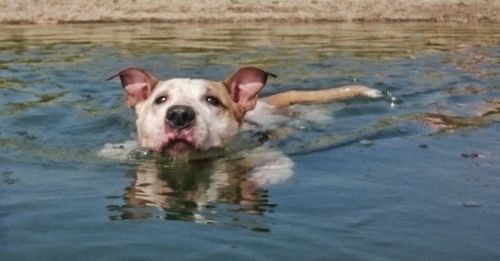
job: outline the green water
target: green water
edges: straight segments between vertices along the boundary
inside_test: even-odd
[[[28,25],[24,26],[2,25],[0,32],[0,260],[150,260],[154,259],[265,260],[403,260],[457,259],[462,260],[495,260],[499,258],[500,179],[499,122],[500,90],[500,31],[496,24],[338,24],[201,24]],[[274,162],[288,162],[289,169],[273,169],[262,184],[247,177],[256,167],[249,153],[190,163],[157,161],[142,156],[120,161],[100,157],[99,152],[106,143],[121,143],[135,139],[134,113],[125,108],[119,83],[104,81],[123,68],[131,66],[141,67],[164,79],[178,77],[220,79],[243,64],[258,66],[279,75],[264,88],[264,95],[292,89],[310,90],[355,83],[370,86],[383,92],[385,97],[377,99],[359,99],[323,105],[292,107],[296,114],[285,125],[294,131],[290,138],[270,142],[270,154],[260,153]]]

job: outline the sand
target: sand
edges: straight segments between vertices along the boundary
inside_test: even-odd
[[[291,22],[295,21],[304,22],[365,21],[371,22],[392,21],[479,22],[500,22],[500,0],[268,0],[254,0],[250,1],[238,0],[200,0],[196,1],[172,0],[0,0],[0,23],[74,23],[97,22],[247,22],[264,21]]]

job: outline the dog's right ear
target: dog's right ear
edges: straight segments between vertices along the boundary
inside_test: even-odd
[[[154,76],[147,72],[141,69],[137,68],[128,68],[123,70],[117,74],[106,80],[114,79],[115,77],[119,76],[125,93],[125,100],[128,107],[133,108],[137,104],[147,99],[151,93],[158,82],[158,81]]]

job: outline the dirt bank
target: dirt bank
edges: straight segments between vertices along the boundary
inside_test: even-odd
[[[251,1],[237,0],[200,0],[196,1],[174,0],[88,0],[84,1],[70,0],[0,0],[0,23],[89,22],[121,22],[125,21],[138,22],[152,21],[163,22],[228,22],[251,21],[372,21],[441,21],[464,22],[500,22],[500,0],[495,0],[342,0],[337,1],[327,0],[255,0]]]

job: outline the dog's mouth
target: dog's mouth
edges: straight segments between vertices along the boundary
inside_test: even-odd
[[[173,156],[178,155],[183,155],[188,153],[194,150],[195,149],[195,145],[194,143],[183,138],[176,138],[170,140],[162,146],[162,151],[164,154],[173,155]]]

